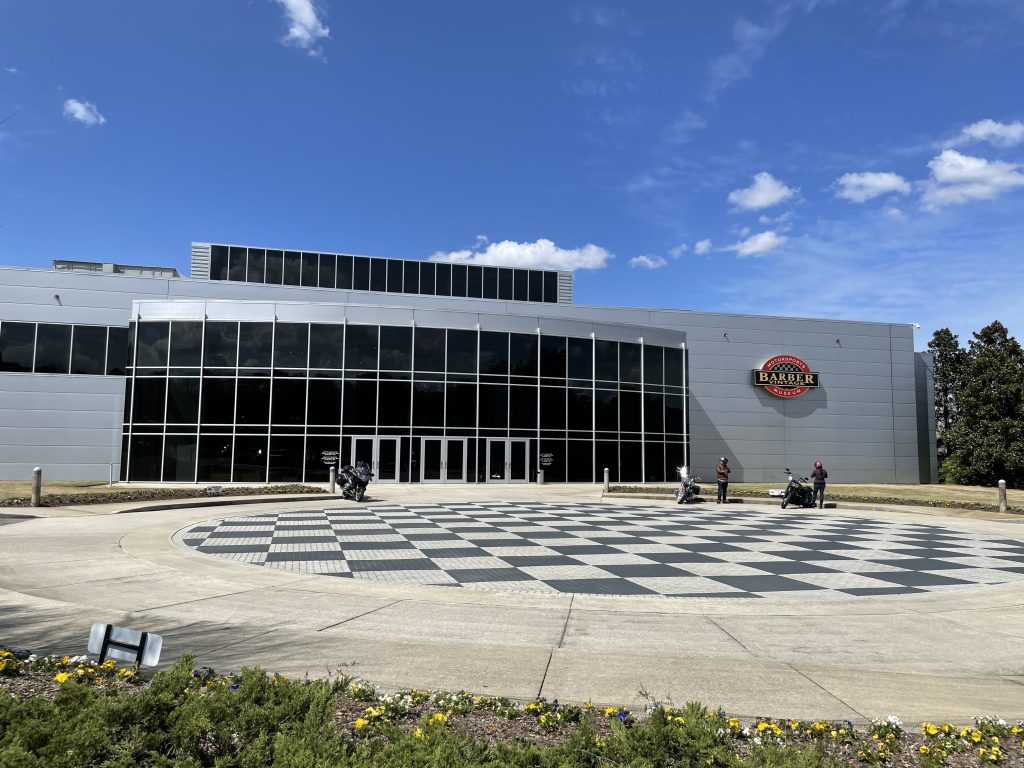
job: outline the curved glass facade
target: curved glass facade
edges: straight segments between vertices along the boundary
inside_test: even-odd
[[[686,397],[683,348],[540,333],[344,323],[175,320],[134,323],[126,392],[122,479],[137,481],[220,482],[324,482],[332,464],[366,460],[373,464],[377,482],[531,482],[542,468],[547,482],[599,482],[607,466],[613,481],[666,481],[686,459]]]

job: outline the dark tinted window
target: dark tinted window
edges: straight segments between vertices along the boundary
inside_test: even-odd
[[[596,378],[599,380],[610,381],[618,381],[618,342],[602,340],[595,340],[595,360]]]
[[[341,369],[343,365],[344,333],[345,326],[341,324],[310,324],[310,368],[329,369]]]
[[[248,251],[247,282],[261,283],[265,282],[266,256],[265,250],[261,249],[254,249],[250,248]]]
[[[271,422],[276,425],[301,425],[305,424],[306,413],[305,409],[306,393],[306,383],[305,379],[283,378],[274,378],[272,389],[272,399]]]
[[[439,296],[447,296],[451,295],[451,264],[440,263],[436,265],[436,275],[435,294]]]
[[[245,281],[247,272],[246,267],[246,249],[243,247],[230,247],[229,252],[229,264],[228,279],[234,281]]]
[[[352,256],[339,255],[336,260],[336,287],[339,289],[350,290],[352,286],[353,275]]]
[[[277,323],[275,329],[274,352],[274,368],[307,368],[308,326],[304,323]]]
[[[632,343],[622,342],[619,345],[619,365],[620,381],[627,382],[641,382],[641,345]]]
[[[467,265],[452,265],[452,287],[451,296],[464,297],[467,295]]]
[[[169,322],[140,322],[138,326],[136,364],[141,367],[149,366],[158,367],[163,367],[167,365],[168,351]]]
[[[352,288],[356,290],[369,290],[370,286],[370,259],[366,257],[353,257],[353,281]]]
[[[135,378],[132,417],[135,424],[156,424],[164,422],[165,408],[166,379],[159,377]]]
[[[443,426],[444,412],[444,385],[437,383],[425,383],[415,382],[413,386],[413,425],[422,427]]]
[[[443,371],[445,362],[445,333],[443,329],[417,328],[414,334],[414,366],[416,371]]]
[[[40,323],[37,329],[35,359],[35,372],[40,373],[68,373],[69,369],[71,348],[71,325],[46,324]]]
[[[266,368],[271,366],[273,342],[273,322],[241,322],[239,330],[239,356],[238,363],[240,367],[261,367]]]
[[[508,424],[509,396],[509,387],[502,385],[488,385],[480,384],[479,389],[479,427],[484,428],[507,428]]]
[[[160,477],[163,436],[142,435],[144,436],[134,436],[131,441],[131,456],[129,474],[129,479],[136,481],[148,481],[155,480]]]
[[[262,436],[236,436],[234,446],[232,482],[265,482],[267,467],[267,438]]]
[[[448,372],[465,373],[476,373],[477,351],[477,332],[464,330],[449,330],[447,334],[448,339],[447,346],[447,355],[448,359],[447,368]]]
[[[446,426],[453,428],[472,428],[476,426],[476,384],[447,384],[446,416]]]
[[[201,435],[199,441],[197,468],[197,478],[198,482],[221,481],[230,481],[232,446],[232,439],[230,435]]]
[[[658,346],[649,345],[645,345],[643,349],[644,361],[644,382],[648,384],[660,385],[663,384],[663,348]]]
[[[72,345],[71,368],[71,374],[83,374],[102,375],[105,371],[105,355],[107,332],[107,327],[95,326],[75,325]]]
[[[129,338],[129,328],[110,327],[108,337],[106,365],[106,374],[111,375],[125,375],[127,365]]]
[[[597,389],[595,393],[595,429],[599,431],[618,432],[618,395],[616,391]]]
[[[323,379],[310,379],[308,394],[308,423],[312,425],[340,426],[341,422],[342,381]]]
[[[644,428],[645,432],[654,433],[660,433],[665,431],[664,418],[664,395],[652,393],[644,393]]]
[[[201,403],[201,420],[203,424],[230,424],[234,423],[235,399],[235,379],[205,377],[202,382]],[[145,379],[136,379],[137,384]]]
[[[171,377],[168,382],[166,420],[168,424],[197,424],[199,415],[200,379],[196,378],[179,378]],[[142,378],[136,381],[141,382]]]
[[[302,269],[301,280],[301,284],[304,286],[316,287],[318,285],[319,267],[318,253],[302,253],[301,260]]]
[[[385,292],[387,283],[387,261],[383,259],[375,258],[371,260],[370,290],[376,292]]]
[[[406,261],[403,268],[404,272],[403,288],[405,293],[415,294],[419,292],[419,263],[412,261]]]
[[[556,272],[544,272],[544,301],[548,303],[553,303],[557,302],[558,286],[558,276]]]
[[[590,339],[569,338],[567,350],[568,362],[568,379],[593,379],[593,343]]]
[[[568,453],[566,465],[567,481],[572,482],[593,482],[593,447],[589,441],[571,440],[568,443]]]
[[[319,254],[319,272],[318,285],[322,288],[334,288],[336,284],[336,257],[332,254]]]
[[[511,375],[537,376],[537,339],[535,335],[512,333],[510,337],[510,369]]]
[[[480,374],[507,375],[509,370],[508,350],[509,344],[509,333],[482,331],[480,335]]]
[[[591,390],[570,388],[567,392],[568,398],[568,430],[591,430],[593,425],[593,395]]]
[[[226,280],[228,269],[228,248],[225,246],[213,245],[211,249],[210,276],[211,280]]]
[[[508,388],[509,396],[509,426],[514,429],[529,429],[533,430],[537,429],[538,411],[538,388],[534,386],[514,385]]]
[[[428,262],[424,262],[420,264],[420,293],[426,295],[435,295],[436,271],[436,265]]]
[[[380,407],[378,421],[381,426],[409,426],[411,422],[411,384],[407,382],[381,381],[379,385],[379,398],[384,407]]]
[[[378,326],[348,325],[345,352],[345,369],[377,370],[378,360]]]
[[[566,378],[566,359],[567,353],[565,337],[542,336],[540,355],[541,362],[540,375],[544,377],[556,377],[562,379]]]
[[[684,401],[682,396],[678,395],[667,395],[665,398],[665,429],[666,433],[675,434],[680,435],[684,433]]]
[[[301,285],[302,265],[301,253],[289,251],[284,253],[284,285]]]
[[[541,386],[540,391],[540,429],[551,429],[564,430],[566,425],[566,392],[565,388]]]
[[[637,392],[624,391],[620,393],[620,431],[625,432],[640,432],[642,427],[641,420],[641,394]]]
[[[0,325],[0,371],[9,372],[32,372],[35,331],[35,323],[20,323],[3,321]]]
[[[407,371],[412,370],[412,328],[389,326],[382,326],[380,330],[380,370]]]
[[[530,270],[529,275],[529,301],[539,302],[543,301],[543,272],[536,270]]]
[[[467,272],[467,296],[473,298],[481,298],[483,287],[483,268],[479,266],[469,265]]]
[[[267,378],[241,378],[238,382],[237,413],[237,423],[241,425],[264,425],[269,423],[269,413],[271,381]]]
[[[171,326],[170,351],[170,365],[181,367],[197,367],[201,365],[202,355],[203,323],[195,321],[174,321]]]
[[[509,268],[500,268],[498,279],[499,284],[498,289],[498,295],[500,300],[511,300],[513,297],[513,270]]]
[[[270,250],[266,252],[266,283],[280,285],[283,281],[283,252],[278,250]]]
[[[683,386],[683,349],[665,348],[665,384],[673,386]]]
[[[376,424],[377,390],[377,381],[355,380],[344,381],[343,412],[343,425],[348,426],[372,426]]]
[[[165,439],[164,448],[163,481],[168,482],[193,482],[195,478],[197,447],[197,437],[193,435],[169,435]]]
[[[403,265],[401,261],[397,260],[388,260],[387,265],[387,291],[397,293],[403,292]]]
[[[301,480],[303,476],[303,437],[285,437],[271,436],[270,443],[268,477],[271,482],[296,482]]]
[[[497,298],[498,292],[498,269],[494,267],[483,267],[483,285],[482,298],[493,299]]]
[[[236,361],[238,338],[238,324],[234,322],[207,322],[205,328],[204,351],[204,367],[235,367]]]
[[[528,270],[516,269],[514,273],[514,285],[513,298],[517,301],[528,301],[529,296],[528,275]]]

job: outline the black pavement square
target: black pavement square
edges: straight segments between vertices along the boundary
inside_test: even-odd
[[[549,548],[561,554],[568,555],[614,554],[621,554],[621,550],[600,544],[592,543],[581,540],[581,544],[563,545],[550,545]]]
[[[544,583],[561,592],[568,593],[622,595],[648,595],[657,593],[649,589],[624,579],[617,578],[599,579],[593,578],[591,579],[560,579],[544,580]]]
[[[427,558],[417,558],[413,559],[356,560],[347,561],[352,572],[381,571],[407,571],[440,570],[439,566]]]
[[[270,543],[264,544],[226,545],[201,545],[196,548],[200,552],[211,554],[224,553],[260,553],[269,551]]]
[[[420,547],[420,551],[425,557],[442,559],[459,558],[486,557],[494,557],[491,553],[476,547],[427,548]]]
[[[638,554],[640,556],[653,561],[663,563],[718,563],[725,562],[720,559],[706,554],[691,552],[643,552]]]
[[[535,581],[535,579],[517,568],[459,569],[453,569],[446,571],[460,583],[515,581]]]
[[[887,572],[880,572],[864,573],[858,574],[863,576],[906,586],[923,587],[971,584],[970,582],[954,578],[930,573],[909,571],[903,572]]]
[[[268,552],[266,556],[266,562],[293,562],[328,561],[341,561],[345,560],[344,553],[338,550],[332,551],[307,551],[285,552]]]
[[[776,575],[769,575],[761,576],[749,575],[747,576],[713,576],[709,578],[726,585],[751,592],[811,591],[821,589],[821,587]]]
[[[823,573],[839,573],[836,571],[802,561],[765,561],[763,562],[744,562],[742,565],[760,570],[777,575],[794,574]]]
[[[339,542],[343,549],[350,551],[377,550],[415,550],[414,545],[408,541],[361,541],[355,542],[343,540]]]
[[[577,566],[586,564],[567,556],[557,555],[535,555],[529,556],[503,555],[500,553],[493,555],[515,567],[548,566],[553,566],[570,565]]]
[[[339,541],[336,536],[285,536],[275,535],[272,544],[324,544],[328,543],[335,544]]]
[[[657,563],[649,564],[634,564],[600,565],[596,567],[622,578],[634,578],[683,577],[696,575],[681,568],[666,564]]]

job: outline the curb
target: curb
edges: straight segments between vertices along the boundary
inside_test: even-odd
[[[139,512],[165,511],[192,508],[215,507],[278,502],[319,501],[336,499],[340,496],[327,493],[317,494],[269,495],[259,497],[195,498],[174,500],[149,504],[142,501],[140,506],[117,510],[107,514],[127,514]],[[36,519],[44,516],[21,511],[34,508],[10,508],[19,510],[16,514],[0,510],[0,517],[10,516],[19,519]],[[86,504],[73,507],[48,507],[45,509],[65,509],[91,506]]]

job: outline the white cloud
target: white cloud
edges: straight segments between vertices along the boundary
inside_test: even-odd
[[[1024,123],[1017,121],[1010,123],[1003,123],[989,119],[984,119],[964,127],[959,136],[946,144],[947,148],[968,143],[972,141],[984,141],[998,147],[1013,147],[1024,142]]]
[[[763,214],[758,217],[758,222],[765,225],[784,225],[791,221],[794,215],[792,211],[786,211],[776,216],[773,217]]]
[[[706,127],[706,122],[701,116],[689,110],[685,110],[667,129],[665,133],[665,137],[668,142],[675,144],[681,144],[691,141],[694,135]]]
[[[963,203],[975,200],[996,198],[1003,193],[1019,187],[1024,187],[1024,175],[1017,164],[1000,161],[990,161],[982,158],[965,155],[952,149],[947,149],[928,163],[932,176],[925,184],[922,202],[925,209],[934,211],[944,206]]]
[[[786,19],[780,13],[769,24],[759,25],[741,17],[733,26],[733,47],[730,52],[714,59],[710,65],[710,94],[712,98],[721,91],[739,80],[750,76],[753,63],[763,56],[768,45],[785,29]]]
[[[485,248],[468,249],[450,252],[439,251],[430,256],[430,261],[439,261],[546,269],[553,269],[570,271],[580,269],[602,269],[614,255],[598,245],[588,244],[576,249],[562,249],[550,240],[542,238],[532,242],[501,241],[487,244]]]
[[[887,205],[882,210],[882,214],[887,218],[894,221],[902,221],[907,218],[905,213],[899,208],[891,205]]]
[[[688,249],[688,245],[684,244],[679,244],[669,249],[668,253],[671,258],[675,259],[679,259]]]
[[[758,210],[776,205],[789,199],[795,195],[797,190],[790,188],[767,172],[762,172],[755,175],[753,184],[749,187],[735,190],[728,195],[728,201],[737,207],[744,210]]]
[[[694,244],[694,253],[698,255],[703,255],[709,253],[712,247],[712,243],[710,239],[703,239]]]
[[[837,186],[836,196],[855,203],[863,203],[878,196],[891,193],[902,194],[909,194],[911,190],[911,185],[906,179],[896,173],[888,172],[866,172],[864,173],[847,173],[840,177],[835,182]]]
[[[725,250],[735,251],[739,257],[756,256],[775,250],[784,244],[788,239],[774,231],[769,230],[751,236],[740,242],[725,248]]]
[[[287,45],[291,45],[304,49],[312,57],[320,58],[324,54],[318,42],[330,38],[330,29],[323,24],[318,15],[318,9],[313,0],[273,0],[282,7],[288,24],[288,31],[282,42]]]
[[[63,117],[91,126],[106,124],[106,119],[98,110],[95,105],[87,101],[83,102],[76,99],[69,99],[65,101],[63,108]]]
[[[630,259],[629,264],[632,267],[641,267],[647,269],[658,269],[666,266],[667,262],[664,257],[656,256],[640,255]]]
[[[20,70],[15,67],[3,67],[4,71],[14,75],[20,74]]]

